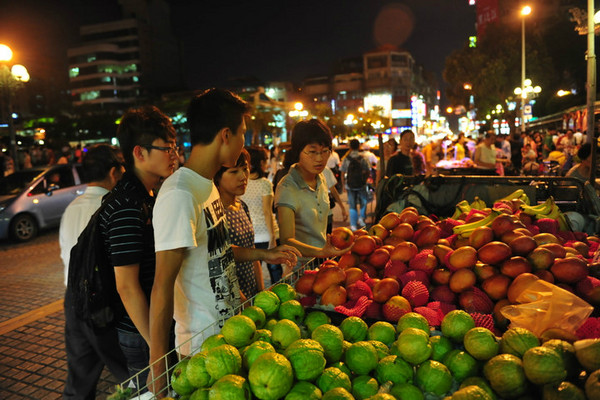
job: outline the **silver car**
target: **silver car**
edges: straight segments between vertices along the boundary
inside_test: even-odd
[[[0,239],[10,238],[22,242],[27,241],[35,237],[40,229],[58,226],[64,211],[71,201],[84,192],[87,185],[84,183],[81,164],[67,164],[65,165],[56,165],[49,167],[35,168],[18,171],[8,176],[0,178]]]

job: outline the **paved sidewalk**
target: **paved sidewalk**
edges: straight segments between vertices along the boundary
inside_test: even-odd
[[[64,291],[63,276],[63,268],[59,253],[57,230],[44,233],[29,244],[17,244],[4,241],[0,243],[0,399],[6,400],[29,399],[60,399],[66,378],[66,357],[64,349],[64,319],[62,299]],[[116,382],[105,368],[98,386],[96,398],[105,399]]]

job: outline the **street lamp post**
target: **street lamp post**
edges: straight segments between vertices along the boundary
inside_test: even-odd
[[[596,162],[597,154],[596,149],[595,126],[595,116],[596,84],[596,72],[595,41],[595,24],[594,19],[595,15],[594,0],[588,0],[587,31],[587,43],[588,47],[587,54],[587,97],[586,101],[587,121],[587,141],[592,144],[591,149],[591,163],[592,167],[590,173],[590,183],[594,188],[596,173]]]
[[[0,44],[0,90],[3,106],[6,111],[7,122],[9,131],[10,143],[10,151],[13,161],[15,170],[18,170],[16,134],[13,122],[12,111],[12,101],[13,91],[17,89],[22,83],[29,81],[29,75],[27,70],[23,65],[15,64],[9,69],[8,63],[12,58],[12,50],[6,45]]]
[[[525,17],[531,13],[531,6],[525,6],[521,9],[522,31],[522,44],[521,71],[521,88],[525,88],[526,65],[525,40]],[[521,94],[521,132],[524,133],[526,128],[525,119],[525,104],[527,96],[527,93],[524,89]]]

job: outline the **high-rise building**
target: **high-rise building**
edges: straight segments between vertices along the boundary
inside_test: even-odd
[[[182,79],[178,44],[171,30],[169,6],[164,0],[145,1],[141,0],[120,0],[123,18],[115,21],[108,21],[80,27],[81,45],[68,49],[70,89],[73,107],[89,111],[112,111],[121,112],[130,106],[149,98],[153,98],[164,92],[181,88]]]

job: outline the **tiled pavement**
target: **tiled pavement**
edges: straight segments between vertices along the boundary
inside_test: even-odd
[[[36,399],[60,399],[66,378],[66,357],[64,349],[64,317],[62,303],[64,293],[63,274],[63,267],[60,259],[57,230],[43,233],[31,242],[26,244],[17,244],[0,240],[0,400]],[[97,399],[105,399],[112,391],[112,387],[118,383],[105,368],[97,388]],[[347,226],[350,222],[342,222],[339,207],[334,207],[334,226]],[[373,212],[372,203],[367,212]],[[345,202],[347,196],[343,193],[342,198]]]
[[[50,231],[42,234],[31,243],[25,244],[16,244],[4,241],[0,243],[0,399],[6,400],[29,399],[60,399],[66,378],[66,358],[64,348],[64,317],[62,303],[64,288],[62,262],[60,261],[57,231]],[[98,386],[97,398],[102,399],[106,398],[116,381],[105,368]]]

